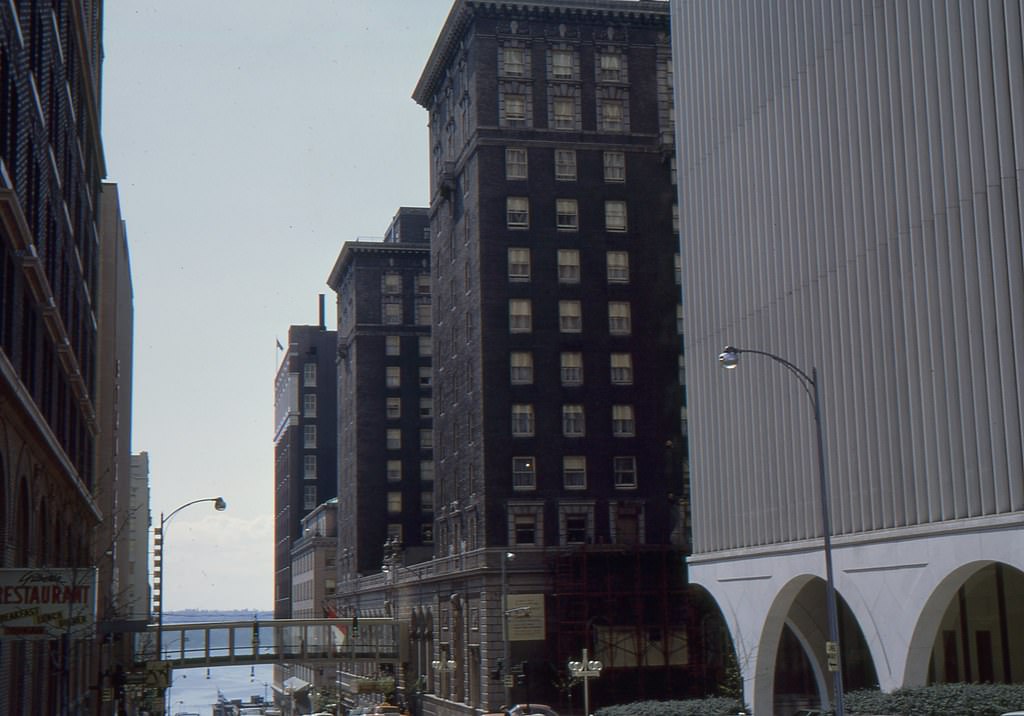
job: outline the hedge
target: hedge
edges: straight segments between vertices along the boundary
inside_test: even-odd
[[[1024,710],[1024,684],[986,684],[952,683],[901,689],[886,694],[875,690],[852,691],[845,695],[845,710],[852,716],[868,716],[882,714],[889,716],[947,716],[952,713],[961,716],[996,716],[1013,710]]]
[[[749,713],[749,709],[745,708],[741,701],[732,698],[714,697],[713,698],[669,701],[644,701],[627,704],[603,707],[595,711],[595,716],[723,716],[729,714],[735,715],[741,712]]]

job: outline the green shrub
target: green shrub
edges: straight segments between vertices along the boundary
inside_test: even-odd
[[[710,698],[685,700],[677,701],[644,701],[627,704],[603,707],[595,711],[595,716],[720,716],[733,715],[743,712],[749,713],[740,700],[732,698],[714,697]]]
[[[901,689],[888,693],[871,690],[854,691],[845,695],[846,711],[852,716],[865,716],[881,714],[892,716],[946,716],[953,714],[960,716],[996,716],[1009,711],[1024,709],[1024,684],[982,684],[953,683]]]

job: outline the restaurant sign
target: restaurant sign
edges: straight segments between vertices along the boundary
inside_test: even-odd
[[[95,567],[76,568],[0,569],[0,639],[56,639],[67,635],[74,639],[92,639],[94,634],[97,573]]]

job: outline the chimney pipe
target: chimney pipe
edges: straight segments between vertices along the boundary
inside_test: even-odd
[[[325,298],[325,294],[318,294],[319,310],[319,326],[320,330],[326,330]]]

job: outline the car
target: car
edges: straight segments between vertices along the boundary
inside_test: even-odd
[[[507,710],[508,716],[558,716],[557,712],[549,706],[544,704],[518,704]]]

